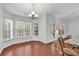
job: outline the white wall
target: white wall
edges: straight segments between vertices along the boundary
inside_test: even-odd
[[[72,40],[77,43],[79,44],[79,16],[78,16],[76,17],[75,17],[71,19],[67,22],[67,34],[71,34],[72,36]]]
[[[44,14],[46,13],[42,14],[41,18],[39,20],[39,39],[42,41],[46,42],[46,14]]]

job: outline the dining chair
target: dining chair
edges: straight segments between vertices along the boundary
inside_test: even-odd
[[[62,56],[66,56],[64,55],[69,56],[77,56],[78,55],[74,50],[74,49],[66,47],[65,46],[64,38],[60,37],[59,36],[58,41],[60,45],[60,48],[62,52]],[[70,39],[72,36],[71,37],[70,35],[66,37],[66,39]]]

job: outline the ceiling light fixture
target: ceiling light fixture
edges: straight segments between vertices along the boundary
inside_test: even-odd
[[[37,19],[38,17],[38,15],[35,11],[34,6],[34,2],[32,5],[33,9],[29,15],[28,14],[29,18],[33,19]]]

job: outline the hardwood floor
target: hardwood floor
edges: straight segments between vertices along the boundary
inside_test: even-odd
[[[30,42],[18,43],[20,44],[15,44],[4,49],[3,50],[1,54],[3,56],[61,56],[62,54],[62,50],[61,52],[60,46],[58,42],[58,41],[53,42],[46,44],[43,43],[39,41],[28,41]],[[73,47],[69,44],[65,43],[65,47],[73,49],[71,48]],[[74,51],[76,51],[79,55],[79,49],[74,49]]]

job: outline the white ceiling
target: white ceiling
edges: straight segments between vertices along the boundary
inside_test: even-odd
[[[39,15],[43,13],[47,13],[51,15],[55,15],[57,16],[55,17],[66,18],[76,16],[78,16],[79,14],[79,4],[77,3],[36,3],[35,2],[34,7],[36,11]],[[24,13],[25,11],[27,15],[28,14],[29,14],[33,7],[32,5],[34,4],[30,3],[4,3],[6,4],[2,4],[6,10],[13,13],[18,15],[25,16]],[[57,13],[58,14],[56,14],[56,13]]]

